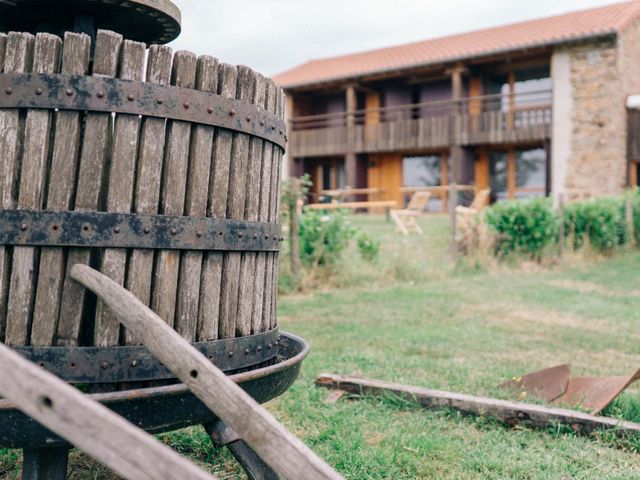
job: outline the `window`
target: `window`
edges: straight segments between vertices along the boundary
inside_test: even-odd
[[[516,151],[516,198],[525,198],[537,196],[545,196],[546,190],[546,165],[547,161],[545,149],[541,148]]]
[[[403,186],[408,187],[423,187],[436,187],[446,185],[447,181],[443,182],[444,176],[448,170],[446,165],[443,164],[443,155],[427,155],[423,156],[403,157]],[[436,211],[442,210],[443,206],[443,192],[434,192],[429,203],[429,210]],[[406,197],[410,197],[409,193]]]
[[[495,151],[490,153],[490,186],[492,194],[496,201],[505,200],[508,198],[508,184],[507,179],[508,167],[507,152],[501,152]]]

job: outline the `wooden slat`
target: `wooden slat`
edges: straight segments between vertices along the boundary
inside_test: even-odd
[[[140,118],[136,115],[117,114],[115,121],[113,147],[108,173],[106,208],[108,212],[131,213],[136,161],[139,141]],[[144,64],[146,49],[146,45],[142,43],[126,40],[123,43],[118,77],[123,80],[141,81],[144,77]],[[111,346],[118,345],[120,336],[120,323],[110,310],[105,308],[104,304],[98,300],[95,316],[94,341],[95,346]],[[119,284],[124,285],[127,259],[127,251],[123,249],[106,249],[101,260],[101,271]]]
[[[386,397],[395,396],[417,402],[425,408],[449,408],[469,414],[493,417],[511,426],[521,425],[542,428],[556,427],[558,425],[569,425],[576,433],[589,434],[596,431],[606,430],[621,436],[631,433],[640,434],[640,424],[622,421],[618,419],[590,415],[578,411],[559,408],[552,408],[539,405],[474,396],[458,393],[434,390],[419,387],[361,378],[328,374],[322,374],[316,379],[316,384],[322,387],[341,390],[360,395],[370,395]]]
[[[264,322],[264,299],[266,283],[266,276],[267,252],[259,252],[256,258],[253,308],[252,312],[251,325],[253,333],[259,333],[267,330],[269,325]],[[260,183],[260,191],[258,219],[262,222],[269,222],[270,195],[272,174],[274,157],[274,146],[269,142],[263,142],[262,150],[262,169]],[[276,113],[277,85],[272,80],[268,80],[265,107],[268,112]]]
[[[224,253],[223,262],[219,319],[220,334],[222,338],[230,338],[235,336],[236,332],[238,309],[238,296],[241,253],[237,252]],[[230,165],[228,198],[227,207],[227,218],[242,219],[244,215],[246,192],[246,180],[248,173],[248,162],[250,138],[247,134],[235,133],[233,138],[231,155],[232,161]],[[238,83],[236,95],[237,99],[250,104],[253,99],[256,80],[256,74],[250,68],[243,66],[238,66]]]
[[[212,480],[212,476],[202,471],[193,463],[100,404],[83,395],[79,390],[26,360],[6,346],[0,344],[0,365],[3,372],[0,376],[0,395],[12,402],[23,412],[105,465],[124,478],[131,480],[181,479]]]
[[[195,125],[192,133],[186,196],[185,215],[201,217],[206,216],[214,134],[214,127]],[[196,342],[203,252],[189,251],[183,253],[181,257],[176,312],[176,330],[186,339],[192,342]],[[197,61],[196,89],[202,91],[217,93],[218,75],[218,60],[208,56],[201,56]]]
[[[182,215],[184,211],[191,128],[190,122],[170,121],[167,127],[167,134],[160,201],[160,213],[167,215]],[[162,250],[157,255],[155,270],[155,279],[152,297],[152,308],[168,324],[173,326],[175,313],[180,256],[179,251],[170,251]],[[195,85],[197,58],[195,54],[185,51],[179,51],[174,55],[171,84],[179,87],[193,89]]]
[[[28,110],[26,115],[17,207],[21,209],[32,209],[39,210],[43,208],[51,123],[52,113],[46,110]],[[9,345],[24,345],[28,344],[35,293],[35,284],[39,249],[32,247],[15,246],[14,250],[7,311],[7,319],[5,343]],[[60,66],[61,39],[57,36],[45,33],[36,34],[32,72],[37,74],[58,73]]]
[[[168,325],[127,291],[100,273],[84,265],[77,265],[72,272],[73,277],[95,293],[114,310],[119,319],[139,337],[147,348],[165,365],[217,416],[231,429],[239,435],[264,461],[285,478],[300,480],[311,480],[342,479],[342,477],[282,425],[265,409]],[[162,476],[158,478],[177,478]]]
[[[112,130],[111,115],[107,113],[89,113],[86,118],[78,175],[77,189],[73,206],[75,210],[95,211],[99,206],[100,195],[102,188],[105,161],[110,147]],[[58,345],[78,345],[86,299],[86,292],[66,275],[64,280],[56,341]],[[116,76],[122,41],[122,36],[111,31],[99,30],[96,37],[93,76]],[[69,250],[67,257],[67,272],[75,264],[89,264],[91,260],[91,249],[74,248]]]
[[[251,334],[255,295],[256,261],[256,252],[244,252],[241,257],[238,298],[238,309],[236,331],[239,336],[246,336]],[[248,174],[246,178],[246,194],[244,216],[245,220],[257,221],[259,213],[260,191],[260,186],[263,158],[263,140],[256,137],[251,137],[249,149]],[[268,85],[265,76],[256,73],[256,78],[252,103],[264,109]]]
[[[15,192],[19,168],[18,163],[21,142],[20,137],[24,131],[20,121],[20,112],[16,109],[2,109],[0,113],[0,158],[0,208],[15,208],[16,204]],[[11,33],[6,37],[3,69],[4,73],[26,73],[31,70],[33,55],[34,37],[26,33]],[[0,336],[5,340],[10,269],[10,248],[0,246]]]
[[[205,256],[202,271],[198,319],[198,341],[207,341],[217,339],[219,335],[219,317],[221,298],[221,290],[223,254],[219,252],[208,252]],[[214,218],[227,218],[227,203],[233,134],[230,130],[217,129],[215,134],[211,169],[207,215]],[[218,94],[226,98],[236,98],[238,72],[236,67],[228,64],[220,64],[219,69]]]
[[[160,118],[142,118],[138,164],[136,170],[136,181],[134,197],[134,212],[142,214],[156,214],[158,210],[163,159],[165,143],[166,121]],[[130,291],[146,305],[150,305],[152,277],[154,258],[154,250],[133,250],[130,257],[128,271],[127,286]],[[169,85],[171,78],[172,50],[169,46],[151,45],[148,51],[146,82],[161,85]],[[136,344],[138,340],[125,330],[125,344]]]
[[[71,208],[71,202],[76,182],[76,174],[80,142],[81,122],[81,113],[73,111],[60,111],[55,114],[55,131],[53,136],[52,157],[48,183],[48,194],[45,206],[47,210],[64,211]],[[64,276],[65,256],[63,248],[53,248],[43,247],[41,253],[31,336],[31,346],[51,346],[54,341],[60,309],[60,294]],[[69,75],[83,75],[87,73],[89,65],[90,39],[87,35],[67,32],[64,38],[61,73]]]

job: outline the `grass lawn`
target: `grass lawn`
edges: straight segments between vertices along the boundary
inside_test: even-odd
[[[640,479],[640,455],[633,444],[625,444],[606,438],[584,438],[556,429],[545,431],[506,428],[487,419],[464,417],[449,411],[427,411],[394,399],[342,399],[332,405],[324,403],[328,391],[313,386],[314,379],[322,372],[355,375],[465,393],[507,397],[495,386],[507,379],[532,370],[571,361],[574,375],[623,375],[640,368],[640,253],[623,253],[611,259],[590,262],[574,260],[552,268],[527,265],[520,269],[498,266],[487,271],[465,267],[453,271],[447,256],[447,225],[445,217],[430,217],[423,220],[426,236],[405,239],[393,233],[393,226],[379,217],[355,217],[353,222],[382,241],[382,254],[375,265],[366,264],[352,251],[339,278],[312,292],[289,295],[279,299],[280,327],[308,339],[313,350],[304,364],[300,379],[288,393],[268,405],[276,416],[349,479],[405,479],[430,478],[479,479]],[[162,437],[165,441],[202,463],[218,462],[214,470],[223,478],[240,478],[226,452],[213,450],[201,430],[192,429]],[[73,461],[76,478],[114,478],[77,453]],[[640,389],[631,387],[618,404],[618,412],[632,420],[640,420],[633,408],[640,404]],[[15,452],[6,452],[0,463],[5,478],[16,478],[19,467]]]

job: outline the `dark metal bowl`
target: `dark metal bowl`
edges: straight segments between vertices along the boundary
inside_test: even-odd
[[[158,433],[175,430],[194,425],[210,423],[217,419],[202,402],[193,395],[184,384],[136,389],[109,393],[91,394],[89,397],[103,404],[132,423],[151,433]],[[299,374],[301,363],[308,354],[309,346],[302,338],[282,332],[277,363],[269,366],[231,375],[231,379],[238,384],[258,402],[263,403],[277,397],[286,391],[294,382]],[[8,401],[0,399],[0,448],[27,448],[54,447],[66,445],[64,441],[18,410]]]

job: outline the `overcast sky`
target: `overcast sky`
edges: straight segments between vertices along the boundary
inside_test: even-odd
[[[172,45],[175,49],[187,49],[199,54],[210,54],[228,63],[245,64],[266,75],[273,75],[309,60],[372,49],[546,16],[613,3],[612,0],[348,0],[172,0],[180,7],[183,17],[183,33]]]

